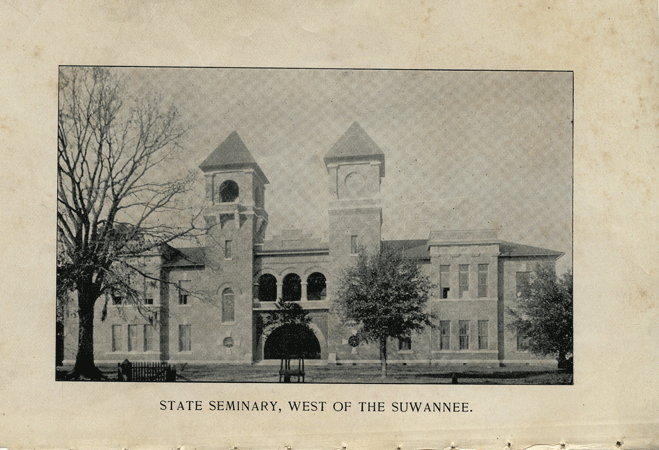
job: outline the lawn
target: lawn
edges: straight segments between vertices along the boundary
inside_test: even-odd
[[[459,365],[451,366],[426,365],[422,364],[407,365],[393,364],[388,366],[388,377],[384,379],[380,376],[380,366],[376,364],[361,364],[357,365],[306,366],[305,383],[334,384],[378,384],[382,383],[401,384],[452,384],[452,374],[456,375],[458,384],[485,384],[562,385],[572,384],[572,374],[553,369],[522,365],[518,366],[487,368],[473,367]],[[279,365],[254,365],[250,366],[228,365],[204,365],[178,364],[177,369],[177,381],[182,382],[218,382],[241,383],[275,383],[279,381]],[[109,381],[117,380],[117,365],[98,365]],[[57,369],[57,379],[62,380],[72,367],[63,367]]]

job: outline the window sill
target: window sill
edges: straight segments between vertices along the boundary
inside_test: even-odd
[[[447,353],[462,354],[469,354],[467,353],[476,354],[498,354],[498,350],[483,350],[461,349],[463,350],[457,349],[448,349],[444,350],[433,350],[432,353],[435,354],[443,354]]]
[[[447,302],[454,301],[454,302],[461,301],[494,301],[498,300],[497,297],[478,297],[474,298],[468,297],[465,297],[461,298],[433,298],[433,301],[449,301]]]
[[[412,354],[414,353],[413,350],[398,350],[397,354]]]

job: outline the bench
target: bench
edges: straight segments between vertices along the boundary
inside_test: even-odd
[[[165,382],[176,381],[176,368],[171,366],[165,362],[143,362],[145,361],[131,362],[127,359],[118,364],[118,381],[141,382]]]
[[[305,378],[304,359],[302,358],[286,358],[281,360],[279,374],[279,382],[291,382],[291,377],[297,377],[297,382],[304,382]],[[291,359],[297,359],[298,361],[297,368],[291,368]]]

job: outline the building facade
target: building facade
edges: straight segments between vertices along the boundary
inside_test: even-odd
[[[553,265],[563,253],[499,240],[498,230],[435,230],[424,240],[381,240],[382,210],[379,185],[385,174],[385,155],[356,121],[325,155],[329,187],[329,242],[325,242],[299,230],[288,230],[267,240],[266,186],[269,180],[235,131],[199,166],[205,176],[207,208],[205,219],[208,230],[204,247],[170,248],[134,260],[149,277],[144,278],[144,303],[141,307],[125,304],[120,297],[109,300],[105,320],[100,322],[101,310],[96,314],[95,335],[96,362],[119,362],[123,360],[160,360],[178,363],[265,364],[276,359],[278,329],[263,331],[262,316],[275,308],[276,299],[298,302],[310,314],[312,333],[300,337],[320,364],[371,363],[380,361],[378,345],[362,345],[353,337],[357,330],[344,326],[330,310],[340,271],[355,262],[359,251],[374,252],[389,246],[418,261],[434,286],[428,306],[436,325],[406,340],[391,340],[388,351],[389,362],[452,364],[475,363],[497,365],[514,363],[555,364],[555,360],[538,358],[527,351],[525,342],[506,326],[510,319],[508,313],[538,263]],[[77,325],[74,317],[65,327],[65,363],[75,360]]]

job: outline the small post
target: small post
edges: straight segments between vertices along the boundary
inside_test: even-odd
[[[165,381],[170,382],[176,382],[177,376],[176,366],[169,366],[166,370],[166,377]]]
[[[458,384],[458,378],[456,373],[452,373],[452,384]]]
[[[123,362],[118,364],[118,377],[119,381],[132,381],[132,363],[126,358]]]

